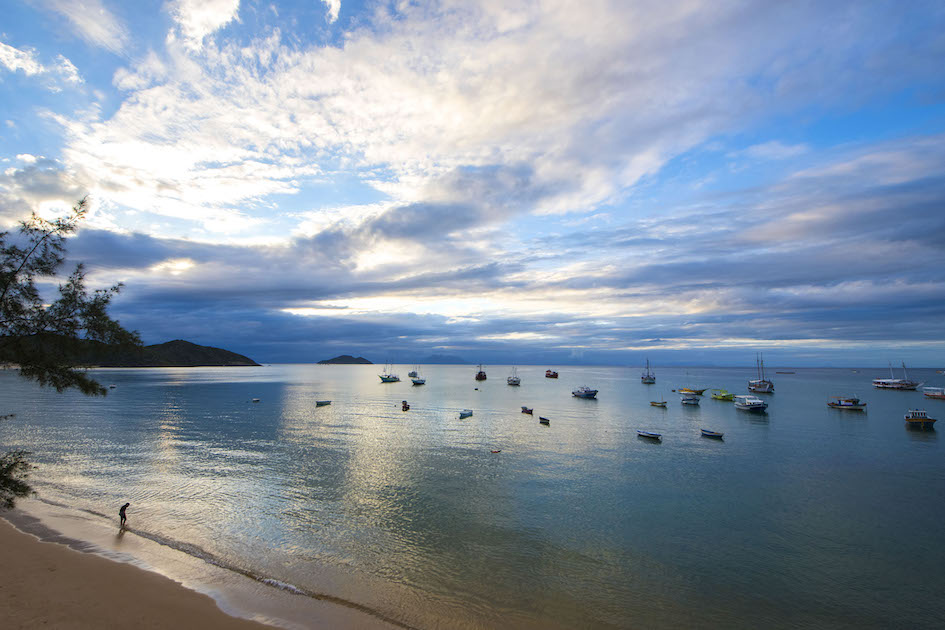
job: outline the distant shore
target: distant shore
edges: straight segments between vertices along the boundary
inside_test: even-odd
[[[211,597],[190,590],[162,575],[88,553],[81,553],[59,544],[39,541],[35,536],[20,531],[3,517],[10,513],[0,513],[0,546],[2,550],[4,569],[0,574],[0,607],[3,611],[3,627],[10,629],[29,629],[43,626],[61,628],[104,628],[115,627],[148,628],[199,627],[205,630],[226,629],[261,630],[272,626],[230,616],[221,610]]]

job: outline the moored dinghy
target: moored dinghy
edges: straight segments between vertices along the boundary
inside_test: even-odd
[[[723,433],[702,428],[700,430],[703,437],[718,439],[723,439]]]
[[[462,419],[467,418],[473,415],[473,411],[470,409],[464,409],[459,412],[459,418]]]
[[[641,430],[637,430],[638,437],[645,438],[650,440],[661,441],[661,434],[653,432]]]
[[[548,425],[551,423],[550,422],[549,418],[539,416],[539,420],[540,424]]]
[[[532,415],[534,410],[525,406],[522,406],[521,409],[522,413]]]
[[[331,400],[317,400],[316,402],[316,406],[318,407],[327,406],[331,404]]]

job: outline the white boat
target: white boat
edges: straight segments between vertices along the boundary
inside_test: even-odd
[[[520,378],[517,374],[517,368],[513,367],[510,376],[507,377],[507,384],[511,386],[520,386],[521,382]]]
[[[459,412],[459,418],[462,419],[467,418],[473,415],[473,411],[469,409],[464,409]]]
[[[651,371],[648,359],[647,358],[646,363],[645,371],[641,374],[641,382],[644,384],[654,384],[656,380],[655,375]]]
[[[906,425],[912,428],[933,429],[936,419],[929,417],[926,410],[911,409],[905,414],[904,418]]]
[[[383,373],[379,375],[380,380],[385,383],[394,382],[399,382],[400,380],[399,376],[392,372],[392,368],[391,364],[387,363]]]
[[[327,406],[331,404],[331,400],[317,400],[316,402],[316,406],[318,407]]]
[[[260,401],[260,399],[258,398],[253,398],[251,402],[255,403],[259,403]]]
[[[416,386],[425,385],[426,381],[425,378],[420,377],[416,377],[411,379],[413,385]]]
[[[572,395],[575,397],[587,399],[595,399],[598,391],[587,386],[582,386],[577,389],[572,391]]]
[[[700,396],[692,393],[684,393],[681,397],[681,403],[685,405],[700,405]]]
[[[936,399],[945,399],[945,388],[931,387],[923,387],[923,393],[925,397]]]
[[[640,430],[637,430],[637,435],[640,437],[655,440],[661,440],[661,434],[659,433],[652,432]]]
[[[890,361],[890,378],[879,378],[873,379],[873,386],[876,388],[902,390],[916,390],[922,383],[908,379],[904,362],[902,363],[903,371],[903,379],[894,378],[893,370]]]
[[[835,409],[862,411],[866,409],[866,403],[855,397],[836,397],[831,401],[827,402],[828,406]]]
[[[756,357],[757,379],[748,380],[748,389],[753,392],[760,393],[773,393],[774,389],[773,382],[767,379],[765,374],[763,358],[760,352]]]
[[[767,403],[759,398],[751,395],[737,395],[734,400],[734,406],[738,409],[747,411],[764,412],[767,407]]]
[[[701,435],[705,437],[713,438],[718,439],[722,439],[724,434],[721,432],[714,431],[702,428],[701,431]]]

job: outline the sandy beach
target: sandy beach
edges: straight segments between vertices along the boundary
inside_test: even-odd
[[[18,530],[0,517],[0,553],[4,569],[0,574],[0,608],[3,612],[3,627],[9,629],[45,627],[62,628],[96,628],[123,627],[144,628],[263,629],[271,626],[229,616],[220,609],[211,597],[192,591],[161,575],[91,554],[78,552],[62,545],[44,542]]]

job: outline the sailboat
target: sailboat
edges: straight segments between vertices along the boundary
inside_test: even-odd
[[[513,367],[510,376],[507,377],[507,384],[511,386],[520,386],[521,382],[520,378],[517,374],[517,368]]]
[[[480,363],[479,368],[479,370],[476,375],[475,380],[479,381],[483,381],[487,379],[487,377],[486,372],[482,369],[482,365]]]
[[[400,382],[400,377],[392,372],[392,367],[390,363],[386,363],[385,368],[383,373],[379,375],[380,381],[386,383],[393,382]]]
[[[760,393],[773,393],[774,389],[773,382],[767,379],[766,379],[762,354],[759,352],[756,358],[757,379],[748,380],[748,389],[753,392]]]
[[[412,374],[411,380],[413,385],[416,386],[424,385],[426,381],[421,373],[418,365],[417,368]]]
[[[646,363],[645,371],[641,374],[641,382],[644,384],[654,384],[656,379],[654,374],[651,371],[648,359],[647,358]]]
[[[894,378],[892,366],[890,361],[890,379],[881,378],[877,378],[873,380],[874,387],[879,388],[903,390],[916,390],[922,383],[914,381],[908,379],[904,362],[902,363],[903,371],[903,379]]]

